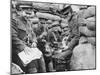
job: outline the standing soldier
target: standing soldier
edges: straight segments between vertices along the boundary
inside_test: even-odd
[[[68,36],[68,40],[66,41],[70,42],[68,44],[68,48],[62,52],[57,54],[58,55],[54,55],[53,57],[60,60],[61,59],[65,59],[66,61],[66,69],[69,70],[70,70],[70,65],[69,64],[70,62],[69,61],[73,51],[73,48],[78,44],[80,33],[79,35],[79,31],[78,27],[79,29],[78,25],[79,27],[78,22],[78,16],[76,12],[73,12],[71,6],[69,6],[65,8],[60,11],[60,12],[63,16],[64,17],[65,15],[65,19],[66,18],[68,22],[68,26],[70,30],[70,32]]]

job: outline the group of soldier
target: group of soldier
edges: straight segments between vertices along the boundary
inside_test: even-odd
[[[67,13],[68,27],[70,31],[69,30],[69,35],[62,35],[62,31],[56,30],[51,30],[50,32],[46,25],[41,24],[41,22],[38,22],[37,27],[33,26],[32,28],[32,23],[26,16],[20,15],[19,15],[18,11],[14,11],[16,10],[12,11],[11,25],[12,43],[12,63],[14,63],[20,67],[23,71],[23,72],[32,74],[33,73],[51,72],[57,71],[61,71],[70,70],[70,58],[72,54],[73,50],[73,49],[78,43],[79,37],[80,35],[78,29],[78,17],[76,13],[71,10],[68,12]],[[20,53],[24,51],[26,54],[33,49],[33,53],[34,59],[31,59],[29,63],[26,64],[24,63],[23,62],[19,56],[19,52]]]

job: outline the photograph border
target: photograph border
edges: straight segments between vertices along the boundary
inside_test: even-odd
[[[67,0],[66,3],[60,2],[62,3],[53,2],[49,2],[35,1],[28,1],[24,0],[26,1],[20,0],[17,2],[29,2],[42,3],[48,3],[61,4],[75,5],[82,6],[94,6],[95,8],[95,17],[96,21],[95,19],[96,22],[95,23],[97,28],[97,7],[96,5],[92,5],[88,4],[90,5],[86,4],[72,4],[74,3],[70,4],[72,3],[67,3]],[[12,57],[12,36],[11,29],[12,27],[11,26],[12,12],[12,6],[11,8],[12,4],[12,1],[14,0],[10,0],[10,73],[11,75],[11,71]],[[91,69],[81,69],[77,70],[65,71],[59,71],[62,72],[66,72],[67,74],[67,72],[80,71],[94,70],[98,69],[97,68],[97,36],[96,31],[97,33],[97,29],[96,27],[95,30],[95,34],[96,38],[95,36],[96,40],[95,38],[96,43],[95,54],[95,68]],[[59,73],[57,72],[44,72],[47,73]],[[39,73],[33,73],[36,74],[41,74]],[[43,73],[42,72],[42,74],[43,74]]]

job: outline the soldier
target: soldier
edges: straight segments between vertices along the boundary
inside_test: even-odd
[[[15,15],[13,15],[12,16],[11,22],[12,20],[11,25],[11,31],[12,37],[11,35],[12,39],[12,62],[13,62],[21,67],[21,68],[25,73],[29,73],[42,72],[46,72],[45,68],[45,64],[43,56],[41,51],[39,50],[37,50],[37,55],[39,56],[34,56],[34,58],[34,60],[31,60],[31,62],[25,65],[23,65],[23,63],[19,56],[18,55],[19,53],[23,51],[27,53],[27,51],[31,51],[33,49],[31,47],[27,46],[25,41],[24,40],[25,36],[26,38],[28,34],[32,34],[30,32],[30,28],[25,18],[26,17],[16,15],[18,13],[16,12],[17,13],[11,13]],[[36,69],[35,62],[37,63],[38,67],[38,69]],[[34,55],[34,52],[33,54]]]
[[[68,44],[68,48],[62,52],[55,55],[53,57],[57,59],[65,59],[66,61],[66,67],[67,65],[66,69],[69,70],[70,70],[70,64],[69,66],[70,60],[70,58],[72,54],[73,50],[73,48],[77,45],[79,40],[79,35],[80,37],[78,26],[79,26],[78,23],[78,15],[74,12],[72,10],[71,6],[68,6],[66,9],[65,7],[61,13],[64,15],[65,13],[65,17],[68,21],[68,25],[70,26],[68,26],[70,30],[70,33],[69,33],[67,41],[70,42]],[[71,10],[68,10],[69,9]]]

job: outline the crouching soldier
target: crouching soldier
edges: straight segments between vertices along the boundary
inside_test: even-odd
[[[12,62],[16,64],[21,67],[22,70],[26,73],[33,74],[31,73],[40,72],[46,72],[45,68],[45,64],[42,52],[37,48],[36,47],[35,45],[34,48],[32,48],[26,45],[26,41],[25,43],[24,39],[27,35],[28,30],[26,29],[28,29],[28,25],[27,22],[24,17],[19,16],[19,17],[15,15],[17,14],[15,13],[12,14],[16,14],[13,16],[12,15],[11,30],[12,37],[11,35],[12,39]],[[38,67],[37,69],[36,64],[36,62]]]

